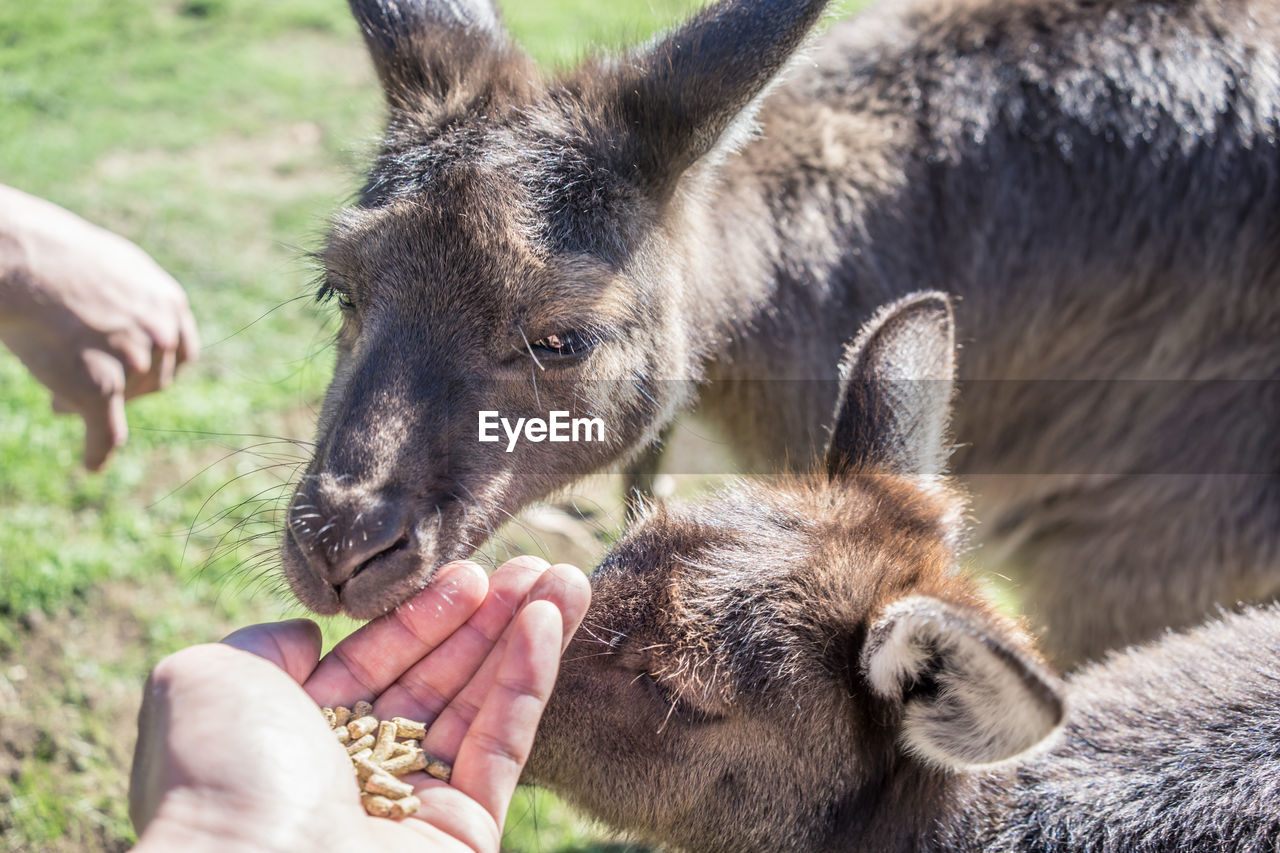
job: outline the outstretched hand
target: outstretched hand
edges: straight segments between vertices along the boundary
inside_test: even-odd
[[[585,576],[575,568],[526,557],[506,562],[489,580],[473,562],[446,565],[429,588],[392,613],[360,628],[319,661],[320,637],[315,624],[303,619],[242,629],[219,644],[196,646],[171,655],[154,669],[144,697],[131,785],[131,813],[141,838],[138,850],[187,849],[362,849],[375,843],[403,850],[498,851],[506,812],[558,670],[559,658],[586,611],[590,595]],[[364,814],[348,757],[317,710],[318,705],[350,705],[361,699],[372,701],[378,717],[404,716],[428,722],[424,750],[454,765],[449,785],[417,772],[405,777],[423,804],[415,817],[396,822]]]
[[[127,436],[124,400],[167,387],[179,364],[198,357],[198,333],[183,290],[146,252],[122,237],[98,227],[55,204],[0,185],[0,340],[18,356],[36,378],[53,392],[54,410],[81,415],[86,427],[84,464],[97,471]]]

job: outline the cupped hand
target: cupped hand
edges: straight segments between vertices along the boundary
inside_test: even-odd
[[[84,464],[95,471],[103,466],[113,450],[124,442],[128,433],[124,400],[168,386],[179,364],[197,358],[199,347],[196,325],[183,290],[146,252],[122,237],[98,227],[54,204],[0,185],[0,339],[52,393],[54,410],[81,415],[86,427]]]
[[[400,850],[498,851],[505,814],[555,679],[561,654],[586,611],[590,595],[585,576],[575,568],[526,557],[507,562],[489,580],[473,562],[447,565],[429,588],[396,611],[359,629],[317,662],[321,639],[314,624],[303,620],[246,628],[218,644],[191,647],[162,661],[153,672],[145,693],[131,783],[131,813],[142,838],[138,850],[189,849],[361,849],[377,844]],[[378,717],[407,716],[429,724],[422,748],[454,765],[449,785],[419,773],[405,776],[423,805],[416,816],[399,822],[364,815],[348,757],[317,712],[317,705],[351,705],[359,699],[372,700]]]

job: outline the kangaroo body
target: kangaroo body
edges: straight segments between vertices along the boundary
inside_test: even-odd
[[[963,393],[955,415],[956,467],[973,496],[982,566],[1013,577],[1053,656],[1068,664],[1200,619],[1215,603],[1269,599],[1280,589],[1280,442],[1280,154],[1275,143],[1280,95],[1275,6],[1201,3],[947,2],[888,5],[835,27],[763,105],[760,136],[729,160],[706,209],[713,224],[697,282],[725,275],[718,292],[741,294],[737,314],[714,317],[728,344],[711,358],[701,406],[757,473],[808,462],[826,441],[839,346],[876,305],[927,285],[955,294]]]
[[[345,305],[337,371],[322,413],[317,455],[288,513],[284,573],[305,605],[370,618],[419,590],[444,560],[466,555],[512,512],[592,471],[642,454],[683,409],[694,406],[723,428],[749,471],[778,471],[805,464],[829,432],[839,348],[877,304],[926,285],[957,296],[961,378],[970,381],[955,417],[956,469],[974,498],[981,566],[1013,577],[1054,658],[1069,663],[1201,618],[1215,603],[1272,598],[1280,587],[1280,450],[1273,425],[1280,421],[1280,21],[1270,0],[1035,0],[887,3],[836,27],[795,58],[825,3],[723,0],[651,46],[544,80],[509,41],[488,2],[352,2],[388,97],[388,133],[358,204],[338,219],[325,251],[326,288]],[[543,418],[550,408],[603,417],[609,440],[591,445],[522,445],[509,454],[474,440],[478,411]]]
[[[660,845],[695,851],[1262,851],[1280,842],[1280,812],[1273,796],[1280,765],[1280,611],[1273,607],[1232,615],[1089,665],[1061,682],[1044,667],[1021,628],[996,612],[961,566],[963,500],[937,475],[946,457],[945,425],[952,331],[944,297],[911,296],[876,316],[853,350],[824,471],[770,482],[744,482],[701,504],[650,509],[594,574],[592,607],[568,650],[526,772],[528,780],[551,787],[602,819]]]

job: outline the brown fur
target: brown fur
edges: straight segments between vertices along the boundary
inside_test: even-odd
[[[651,844],[701,853],[764,851],[1263,851],[1280,842],[1280,818],[1275,811],[1280,697],[1280,612],[1273,609],[1239,616],[1084,669],[1061,691],[1069,707],[1064,732],[1044,750],[1009,768],[944,770],[919,759],[902,746],[902,702],[873,695],[857,665],[871,626],[886,606],[909,595],[926,595],[981,614],[1000,643],[1029,656],[1024,633],[994,614],[938,538],[948,495],[923,494],[908,480],[864,474],[829,486],[823,476],[777,483],[747,483],[697,506],[653,510],[615,549],[593,577],[593,607],[568,650],[524,779],[551,788],[592,815]]]
[[[841,345],[876,305],[925,285],[956,294],[965,393],[956,418],[956,469],[975,498],[984,567],[1022,578],[1020,592],[1056,659],[1070,662],[1199,618],[1216,602],[1272,598],[1280,587],[1280,451],[1274,428],[1280,414],[1280,180],[1280,25],[1274,0],[974,0],[885,4],[835,27],[778,82],[823,3],[724,0],[666,38],[621,59],[599,58],[554,79],[539,78],[484,2],[353,0],[388,92],[389,128],[358,205],[338,220],[324,255],[330,291],[347,299],[337,369],[321,418],[318,454],[292,505],[284,552],[286,577],[306,605],[368,618],[426,584],[441,561],[467,553],[511,512],[587,473],[641,454],[694,399],[758,473],[804,464],[827,439]],[[610,427],[606,444],[522,445],[511,455],[474,441],[478,408],[519,416],[556,408],[603,415]],[[595,347],[577,359],[531,358],[532,342],[576,330]],[[447,10],[470,9],[470,25]]]
[[[955,568],[954,556],[941,540],[950,495],[923,496],[909,483],[889,476],[852,477],[849,488],[822,488],[818,480],[742,486],[698,507],[653,510],[593,575],[593,602],[585,624],[566,653],[552,703],[543,719],[527,779],[553,788],[595,816],[650,840],[698,851],[823,849],[820,835],[842,820],[840,810],[907,809],[941,783],[916,760],[896,754],[893,734],[901,712],[891,701],[849,701],[868,693],[855,663],[873,622],[886,604],[923,589],[979,609],[987,618],[998,619]],[[843,804],[846,791],[864,788],[873,802]]]
[[[593,605],[566,654],[525,778],[552,788],[603,820],[660,846],[704,853],[763,851],[1064,851],[1270,850],[1280,838],[1274,795],[1280,751],[1280,610],[1254,611],[1090,666],[1064,685],[1044,669],[1022,629],[996,612],[957,563],[959,495],[927,471],[944,445],[933,431],[907,427],[939,419],[946,396],[905,383],[898,366],[928,364],[950,341],[950,317],[925,296],[904,301],[877,315],[851,354],[839,422],[823,473],[742,483],[698,505],[651,509],[593,575]],[[942,706],[923,748],[918,713],[933,702]],[[919,618],[913,644],[892,646],[896,628]],[[919,374],[941,382],[946,365]]]

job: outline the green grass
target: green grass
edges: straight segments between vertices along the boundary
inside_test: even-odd
[[[317,245],[328,215],[350,198],[380,119],[381,102],[356,29],[341,0],[78,0],[74,3],[0,3],[0,181],[50,199],[141,244],[185,286],[201,326],[205,354],[170,390],[130,404],[131,439],[101,476],[79,469],[81,425],[49,411],[48,395],[7,352],[0,350],[0,800],[0,848],[14,850],[124,849],[131,840],[123,797],[138,692],[148,667],[169,650],[215,637],[237,624],[297,612],[271,592],[276,581],[254,569],[252,546],[232,547],[243,533],[271,533],[269,514],[236,531],[233,520],[269,508],[307,449],[255,436],[306,437],[331,367],[331,313],[309,301],[313,275],[304,251]],[[569,63],[595,45],[638,41],[698,4],[688,0],[540,0],[508,4],[507,24],[537,59],[548,64]],[[506,845],[513,850],[601,849],[603,832],[578,820],[550,795],[538,791],[516,801]],[[325,626],[330,641],[351,627],[338,620]]]

